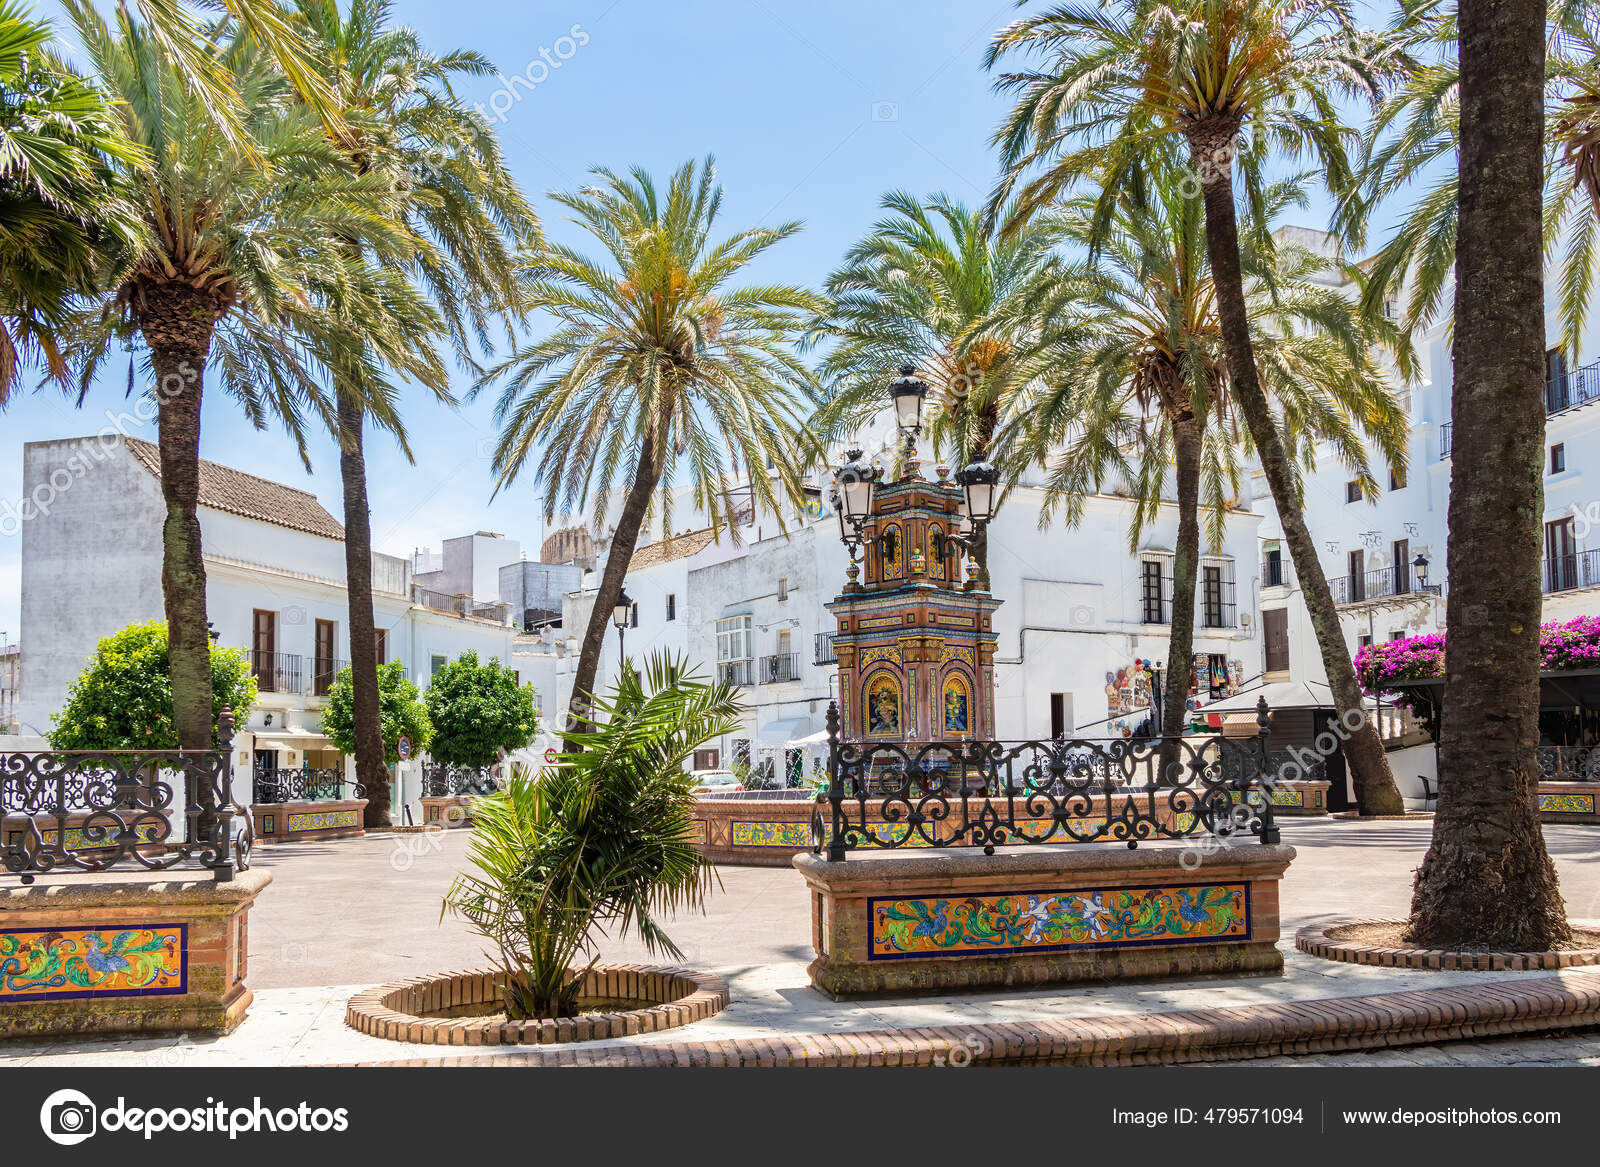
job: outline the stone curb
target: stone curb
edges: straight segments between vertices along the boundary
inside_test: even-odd
[[[555,1020],[504,1021],[493,1018],[429,1016],[456,1006],[485,1004],[499,1000],[504,973],[499,970],[474,970],[444,973],[385,984],[355,995],[347,1004],[346,1025],[371,1036],[410,1043],[449,1045],[503,1045],[578,1042],[635,1035],[678,1027],[715,1015],[729,1004],[729,989],[725,979],[684,968],[632,964],[596,965],[587,971],[581,997],[632,1000],[648,1003],[648,1007]]]
[[[764,1038],[532,1051],[470,1059],[436,1058],[360,1065],[445,1066],[601,1066],[654,1067],[729,1066],[836,1067],[1031,1064],[1122,1066],[1228,1061],[1284,1055],[1361,1050],[1600,1026],[1600,972],[1374,995],[1175,1012],[822,1034],[779,1034]]]
[[[1337,930],[1363,924],[1399,924],[1405,921],[1387,919],[1344,918],[1303,926],[1296,934],[1296,948],[1311,955],[1340,962],[1419,970],[1466,971],[1530,971],[1563,969],[1600,964],[1600,947],[1550,952],[1490,952],[1458,951],[1404,947],[1388,947],[1355,943],[1330,935]],[[1571,921],[1574,925],[1585,928],[1597,928],[1592,921]]]

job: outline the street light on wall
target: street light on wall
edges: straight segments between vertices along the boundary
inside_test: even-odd
[[[1426,593],[1428,572],[1430,561],[1425,555],[1419,553],[1411,564],[1417,580],[1418,590]]]

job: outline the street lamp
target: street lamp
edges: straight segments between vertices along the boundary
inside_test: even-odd
[[[624,649],[625,635],[625,630],[631,619],[633,602],[624,589],[619,594],[613,608],[613,623],[619,634],[619,672],[625,665],[625,653]]]
[[[895,409],[896,421],[899,431],[909,439],[914,439],[922,427],[922,413],[928,390],[928,385],[917,377],[915,366],[908,364],[900,368],[900,377],[890,385],[889,394]]]
[[[1416,576],[1419,591],[1427,592],[1427,579],[1430,562],[1426,556],[1419,553],[1411,564]]]
[[[963,488],[966,515],[973,527],[983,528],[993,517],[995,493],[1000,474],[994,466],[979,456],[956,474],[956,481]]]

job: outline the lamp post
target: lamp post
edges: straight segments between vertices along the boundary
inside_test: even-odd
[[[1411,564],[1416,577],[1418,590],[1425,593],[1428,591],[1427,580],[1430,561],[1425,555],[1419,553]]]
[[[923,409],[928,393],[928,385],[916,376],[916,367],[908,364],[900,368],[900,377],[890,385],[889,396],[894,408],[897,426],[905,441],[903,477],[910,478],[915,476],[915,442],[922,426]]]
[[[619,634],[619,674],[625,667],[625,630],[631,620],[633,602],[624,589],[620,592],[613,609],[613,623]]]

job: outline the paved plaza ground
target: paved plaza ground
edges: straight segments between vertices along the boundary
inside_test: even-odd
[[[728,1010],[686,1028],[594,1045],[730,1040],[782,1033],[834,1033],[1015,1021],[1145,1015],[1352,997],[1525,978],[1595,977],[1594,972],[1440,973],[1341,964],[1298,953],[1292,939],[1300,925],[1341,916],[1403,916],[1408,908],[1412,874],[1428,845],[1430,821],[1360,823],[1326,819],[1285,821],[1283,840],[1299,849],[1282,887],[1284,976],[1105,985],[837,1004],[810,989],[804,970],[811,957],[809,904],[800,875],[788,868],[725,868],[705,915],[687,915],[669,922],[687,965],[725,976],[733,994]],[[250,915],[249,983],[257,995],[245,1024],[227,1038],[88,1040],[65,1044],[0,1044],[0,1064],[305,1065],[437,1057],[441,1050],[366,1037],[343,1025],[345,1001],[362,987],[407,977],[487,965],[481,943],[458,920],[440,917],[440,897],[464,864],[469,831],[260,847],[255,863],[275,876]],[[1521,1038],[1361,1053],[1265,1059],[1272,1064],[1600,1064],[1600,1034]],[[1545,829],[1572,918],[1600,919],[1600,830],[1551,825]],[[650,960],[637,943],[608,939],[601,951],[610,960]],[[450,1049],[450,1055],[514,1060],[525,1051]]]

